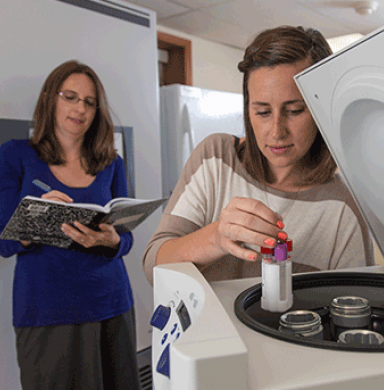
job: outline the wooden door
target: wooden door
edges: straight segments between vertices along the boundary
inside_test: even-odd
[[[166,33],[158,32],[157,35],[158,45],[158,49],[164,51],[166,60],[162,61],[159,68],[160,80],[160,85],[181,84],[192,86],[192,68],[191,41],[174,36]]]

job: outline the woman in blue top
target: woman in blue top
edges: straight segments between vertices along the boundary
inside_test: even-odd
[[[13,296],[13,322],[16,334],[17,354],[23,389],[101,389],[139,389],[137,370],[135,327],[132,291],[122,257],[128,253],[132,245],[132,236],[130,232],[118,234],[111,225],[100,225],[100,231],[94,231],[77,222],[72,226],[62,224],[62,231],[81,246],[79,250],[69,250],[23,241],[0,240],[0,255],[6,257],[17,254]],[[104,89],[98,77],[92,69],[75,61],[69,61],[56,68],[45,81],[34,114],[34,132],[31,140],[10,141],[0,146],[0,231],[2,231],[22,198],[27,195],[65,202],[93,203],[103,205],[113,198],[128,196],[123,160],[115,152],[113,140],[113,126]],[[32,182],[37,179],[53,189],[46,193]]]

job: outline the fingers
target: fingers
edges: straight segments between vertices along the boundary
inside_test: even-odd
[[[249,261],[255,261],[261,259],[261,254],[253,250],[249,249],[244,246],[243,246],[241,242],[236,242],[229,240],[228,241],[226,245],[226,248],[230,254],[238,258],[243,259]]]
[[[54,190],[52,191],[51,191],[42,195],[41,197],[42,199],[58,201],[63,202],[70,203],[74,202],[72,201],[74,200],[67,195],[66,194],[59,191]]]
[[[261,246],[267,246],[274,247],[276,243],[271,240],[286,239],[287,233],[280,231],[284,226],[279,215],[272,211],[261,202],[254,199],[234,198],[222,212],[220,217],[219,232],[224,236],[234,241],[239,241]]]
[[[262,202],[256,199],[242,198],[237,197],[232,199],[228,206],[230,210],[235,209],[251,216],[256,216],[261,219],[268,223],[273,224],[271,225],[277,226],[277,223],[282,221],[282,217],[276,213],[268,207]]]
[[[95,237],[90,234],[85,233],[89,230],[91,229],[89,229],[83,225],[77,222],[73,223],[76,227],[76,228],[64,223],[63,224],[61,228],[62,232],[72,239],[74,241],[86,247],[94,246],[95,242]]]
[[[108,238],[108,242],[104,242],[104,245],[110,247],[114,249],[118,249],[120,245],[120,241],[121,239],[119,234],[118,234],[113,226],[109,224],[100,224],[99,227],[102,232],[104,232],[105,236],[103,236]]]
[[[274,247],[278,238],[283,235],[287,237],[286,233],[280,231],[277,226],[273,226],[263,221],[261,222],[246,223],[241,221],[237,222],[238,223],[220,224],[219,229],[220,233],[233,241],[239,241],[244,242],[255,245],[262,246]]]
[[[115,231],[114,227],[112,225],[106,224],[100,224],[99,227],[101,231],[106,232],[113,234]]]
[[[277,239],[272,238],[269,236],[261,233],[253,232],[248,232],[243,234],[236,231],[243,228],[236,225],[233,230],[237,230],[232,233],[228,233],[227,231],[221,232],[221,228],[219,225],[219,232],[222,237],[221,244],[222,248],[226,249],[229,253],[235,256],[244,260],[251,261],[257,260],[261,259],[261,255],[258,251],[258,247],[262,246],[267,247],[274,248],[277,243]],[[246,234],[246,239],[233,239],[233,237],[244,237]],[[257,249],[252,247],[256,246]]]
[[[67,224],[63,223],[61,230],[69,237],[74,241],[87,248],[95,246],[105,246],[115,248],[119,246],[120,240],[120,236],[116,232],[113,226],[109,225],[101,224],[100,227],[101,231],[99,232],[93,230],[78,222],[74,222],[75,229]]]
[[[101,232],[95,231],[78,222],[73,222],[76,228],[64,223],[61,228],[64,233],[74,241],[87,248],[95,246],[105,246],[113,248],[119,248],[120,238],[113,226],[104,224],[99,225]],[[42,199],[58,201],[61,202],[72,203],[73,199],[66,194],[59,191],[54,190],[42,195]]]
[[[242,198],[234,198],[222,212],[220,217],[220,221],[218,227],[218,232],[221,236],[220,243],[223,249],[235,256],[250,261],[260,259],[261,255],[256,250],[252,250],[252,246],[263,246],[273,248],[276,246],[278,239],[287,240],[287,234],[281,230],[284,228],[281,216],[276,213],[258,200]],[[250,244],[250,248],[245,245],[241,244]]]

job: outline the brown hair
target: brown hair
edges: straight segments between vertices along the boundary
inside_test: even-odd
[[[286,26],[282,26],[267,30],[259,34],[247,48],[244,55],[244,59],[238,64],[238,68],[243,74],[244,118],[246,134],[245,142],[241,143],[237,150],[239,157],[246,169],[254,178],[262,183],[273,183],[268,174],[268,162],[258,147],[249,116],[249,103],[248,82],[250,74],[256,69],[263,67],[272,67],[284,64],[293,64],[307,60],[310,66],[333,53],[326,40],[319,31],[309,28]],[[298,185],[304,185],[323,184],[330,180],[336,169],[336,165],[319,131],[308,153],[308,170]]]
[[[30,141],[31,146],[35,149],[40,159],[51,165],[60,165],[65,164],[63,150],[57,137],[54,130],[55,126],[57,96],[65,80],[72,74],[83,74],[89,77],[95,86],[97,103],[97,107],[94,119],[91,125],[85,135],[81,152],[86,162],[85,168],[88,174],[94,175],[102,170],[113,161],[116,156],[116,150],[114,149],[113,124],[109,110],[105,90],[100,80],[96,74],[89,66],[82,64],[75,60],[71,60],[62,64],[53,70],[46,80],[43,86],[34,112],[33,121],[34,128],[33,135]]]

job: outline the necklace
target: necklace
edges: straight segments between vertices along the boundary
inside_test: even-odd
[[[74,162],[81,159],[82,157],[83,156],[79,156],[75,158],[70,160],[66,160],[67,164],[68,163]]]
[[[277,205],[271,204],[271,200],[269,196],[269,192],[266,185],[262,182],[262,187],[266,205],[269,208],[281,216],[284,220],[287,216],[291,210],[299,193],[303,186],[300,186],[296,192],[294,192],[294,194],[292,198],[282,198],[284,199],[288,201],[289,202],[278,202],[279,204]],[[282,197],[278,197],[279,200]]]

